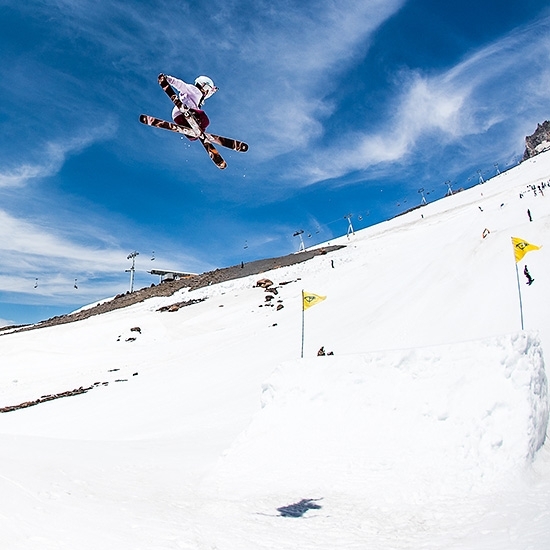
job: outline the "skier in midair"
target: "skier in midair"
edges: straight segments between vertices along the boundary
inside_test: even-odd
[[[174,89],[178,92],[180,100],[190,109],[202,130],[206,130],[210,122],[208,117],[205,112],[201,109],[205,100],[211,97],[218,89],[210,78],[206,76],[198,76],[195,80],[194,85],[187,83],[182,80],[165,74],[166,79]],[[175,106],[172,111],[172,117],[175,123],[182,126],[189,127],[187,120],[182,112]],[[194,140],[198,138],[189,137],[189,139]]]

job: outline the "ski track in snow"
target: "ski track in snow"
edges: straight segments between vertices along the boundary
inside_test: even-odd
[[[11,550],[183,549],[220,550],[374,548],[378,549],[545,550],[550,546],[550,451],[544,443],[548,420],[548,389],[543,357],[550,344],[547,305],[550,301],[550,197],[528,189],[550,179],[550,152],[535,157],[481,185],[330,243],[347,247],[300,264],[191,291],[187,289],[75,323],[0,336],[0,408],[100,382],[88,392],[0,415],[0,545]],[[527,254],[518,266],[526,331],[520,331],[518,288],[511,240],[513,235],[543,247]],[[304,359],[300,359],[302,288],[328,298],[304,313]],[[282,309],[270,306],[255,281],[266,276],[275,282]],[[311,498],[321,507],[304,510],[302,517],[282,517],[278,509]],[[203,296],[206,300],[173,312],[158,312],[159,307]],[[522,269],[527,263],[536,283],[527,287]],[[321,345],[335,356],[316,357]]]

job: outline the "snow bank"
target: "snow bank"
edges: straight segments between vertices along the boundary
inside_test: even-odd
[[[333,491],[367,502],[388,505],[473,492],[485,487],[530,462],[544,441],[549,415],[546,377],[540,341],[535,334],[523,333],[446,346],[359,355],[318,357],[307,361],[287,363],[280,367],[263,387],[262,409],[222,459],[208,485],[220,498],[233,499],[261,497],[277,494],[281,505],[292,499],[322,497]]]

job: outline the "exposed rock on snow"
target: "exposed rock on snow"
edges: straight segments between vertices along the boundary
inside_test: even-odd
[[[99,382],[91,386],[78,388],[54,394],[45,395],[31,401],[26,401],[22,403],[15,405],[0,407],[0,413],[5,413],[26,408],[61,398],[83,394],[89,391],[101,383]]]

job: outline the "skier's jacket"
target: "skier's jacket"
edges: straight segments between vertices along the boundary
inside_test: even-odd
[[[195,110],[200,110],[199,106],[202,99],[202,93],[197,87],[174,77],[167,75],[165,76],[170,85],[178,91],[179,97],[183,104],[189,108]],[[174,119],[179,115],[183,113],[176,107],[172,111],[172,118]]]

